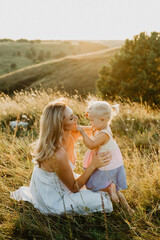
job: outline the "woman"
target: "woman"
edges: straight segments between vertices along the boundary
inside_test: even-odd
[[[76,159],[74,148],[74,144],[80,134],[76,132],[77,124],[77,116],[74,115],[72,109],[67,106],[65,102],[50,102],[45,108],[41,117],[39,138],[35,145],[34,161],[38,164],[34,168],[31,180],[29,187],[22,187],[16,191],[11,193],[11,197],[18,201],[20,200],[29,201],[44,214],[61,214],[74,212],[80,214],[86,214],[90,212],[101,211],[103,210],[102,205],[102,197],[103,199],[104,207],[106,212],[112,212],[112,204],[109,198],[105,193],[95,192],[85,189],[81,190],[84,186],[95,169],[109,164],[111,156],[106,154],[94,155],[92,163],[88,167],[81,176],[77,176],[73,171]],[[85,130],[88,131],[90,127],[86,127]]]

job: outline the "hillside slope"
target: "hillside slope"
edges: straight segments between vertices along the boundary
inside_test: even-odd
[[[54,60],[49,61],[39,64],[24,68],[8,74],[0,76],[0,91],[12,93],[14,90],[18,90],[33,87],[37,87],[41,85],[44,87],[49,87],[54,88],[56,87],[65,89],[65,91],[70,91],[72,92],[77,89],[80,93],[85,94],[88,92],[95,92],[95,82],[98,76],[98,69],[102,66],[107,64],[109,57],[118,52],[120,48],[111,48],[113,49],[108,49],[90,53],[77,55],[73,55]]]
[[[64,57],[69,55],[80,54],[96,51],[102,50],[110,47],[112,40],[109,46],[103,44],[99,42],[75,41],[53,41],[55,40],[47,41],[36,40],[34,41],[22,40],[12,41],[14,40],[8,41],[6,40],[4,41],[0,39],[0,75],[6,74],[17,70],[29,66],[47,61],[56,59]],[[118,46],[120,47],[120,43],[117,41]]]

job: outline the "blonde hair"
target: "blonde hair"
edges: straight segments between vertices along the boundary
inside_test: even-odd
[[[87,110],[88,113],[99,118],[104,118],[108,121],[111,121],[112,117],[117,115],[119,112],[119,104],[114,105],[110,105],[108,102],[104,101],[95,101],[93,102],[94,101],[90,102],[88,107]]]
[[[41,166],[41,162],[52,157],[55,152],[59,147],[59,145],[62,139],[63,131],[63,125],[64,111],[67,105],[65,101],[53,101],[48,104],[45,108],[41,116],[40,123],[40,131],[38,140],[33,144],[34,150],[33,157],[34,155],[34,161],[38,162],[39,166]]]

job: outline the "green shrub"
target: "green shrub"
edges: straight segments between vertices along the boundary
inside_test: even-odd
[[[10,67],[12,70],[17,68],[17,67],[16,63],[12,63],[11,62]]]
[[[121,49],[119,53],[112,58],[109,66],[103,66],[99,73],[99,78],[97,81],[97,87],[99,91],[103,98],[108,97],[115,98],[117,95],[124,98],[128,98],[133,101],[141,101],[146,102],[152,105],[153,104],[160,106],[160,83],[159,79],[160,73],[160,33],[152,32],[150,36],[144,33],[139,33],[141,34],[133,37],[135,38],[131,40],[127,39],[124,45]]]

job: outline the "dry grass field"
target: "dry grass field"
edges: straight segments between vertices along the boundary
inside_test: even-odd
[[[41,114],[44,107],[48,102],[60,97],[64,97],[68,99],[69,105],[79,117],[79,123],[83,125],[90,124],[84,115],[86,107],[85,100],[76,95],[69,96],[66,92],[62,95],[58,92],[51,89],[38,91],[39,90],[21,91],[15,94],[11,97],[3,93],[0,96],[0,172],[1,177],[0,184],[0,239],[28,240],[73,239],[84,239],[135,240],[160,240],[160,144],[160,114],[158,110],[154,110],[144,103],[139,104],[121,100],[117,98],[116,102],[120,104],[120,113],[113,121],[111,126],[113,132],[122,152],[127,175],[128,188],[124,193],[128,201],[135,210],[135,215],[129,216],[118,204],[114,204],[114,211],[110,214],[96,213],[86,216],[81,216],[75,215],[62,217],[58,216],[48,217],[43,215],[28,203],[20,202],[16,202],[10,199],[10,191],[14,191],[23,185],[29,185],[31,175],[33,167],[30,145],[38,136],[39,120]],[[10,129],[9,124],[11,120],[20,120],[23,114],[27,115],[29,125],[27,129],[20,128],[14,130]],[[78,157],[76,171],[78,173],[82,173],[82,164],[84,153],[86,149],[80,139],[76,147]],[[96,96],[88,96],[88,99],[97,98]],[[70,59],[64,61],[72,61]]]

